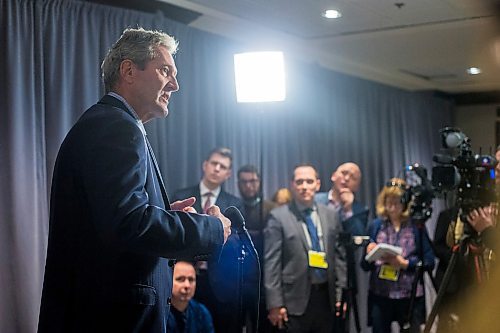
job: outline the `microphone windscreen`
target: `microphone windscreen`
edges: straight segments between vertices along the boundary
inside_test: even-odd
[[[463,133],[453,132],[445,136],[444,140],[446,144],[447,147],[452,148],[457,148],[464,142],[465,136]]]
[[[231,222],[232,227],[239,231],[243,230],[245,227],[245,221],[239,209],[234,206],[229,206],[224,212],[224,214]]]

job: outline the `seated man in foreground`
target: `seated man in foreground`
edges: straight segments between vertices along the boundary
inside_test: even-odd
[[[192,264],[184,261],[180,261],[175,264],[173,276],[173,286],[172,291],[171,310],[168,317],[167,326],[167,331],[177,333],[213,333],[214,329],[211,315],[205,306],[192,299],[196,289],[196,275],[195,270]]]

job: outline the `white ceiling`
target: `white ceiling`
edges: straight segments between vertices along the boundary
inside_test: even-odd
[[[438,90],[450,93],[461,93],[500,90],[500,25],[496,16],[498,12],[493,9],[495,0],[270,0],[159,0],[203,14],[188,25],[244,42],[256,49],[279,49],[337,71],[409,90]],[[326,20],[320,14],[329,7],[342,11],[343,16],[336,20]],[[471,66],[480,67],[484,72],[475,76],[469,76],[465,69]],[[404,3],[400,8],[394,3]]]

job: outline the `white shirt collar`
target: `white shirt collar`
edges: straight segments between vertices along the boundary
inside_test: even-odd
[[[221,190],[221,188],[219,185],[216,189],[212,190],[208,189],[204,183],[202,182],[204,181],[200,181],[200,186],[199,184],[200,190],[200,194],[202,198],[206,193],[211,192],[214,198],[218,197],[219,194]]]

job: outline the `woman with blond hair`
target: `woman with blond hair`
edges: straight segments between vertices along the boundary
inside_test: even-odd
[[[292,201],[292,195],[289,189],[287,188],[281,188],[277,190],[273,196],[272,201],[278,205],[279,206],[287,204]]]
[[[373,333],[384,333],[391,332],[391,323],[396,320],[402,328],[407,318],[413,281],[416,277],[415,269],[419,261],[419,247],[422,243],[423,263],[426,268],[431,268],[434,264],[434,255],[427,237],[425,237],[420,241],[421,234],[409,215],[409,206],[402,203],[401,199],[406,190],[406,183],[402,179],[392,178],[382,189],[377,198],[376,209],[378,217],[369,226],[370,242],[366,248],[367,255],[376,248],[377,244],[384,243],[402,248],[402,254],[386,254],[371,263],[363,261],[362,265],[364,269],[371,271],[369,286],[368,317],[369,325],[373,326]],[[417,286],[415,302],[412,315],[410,332],[420,332],[420,326],[425,320],[424,286],[420,280]]]

